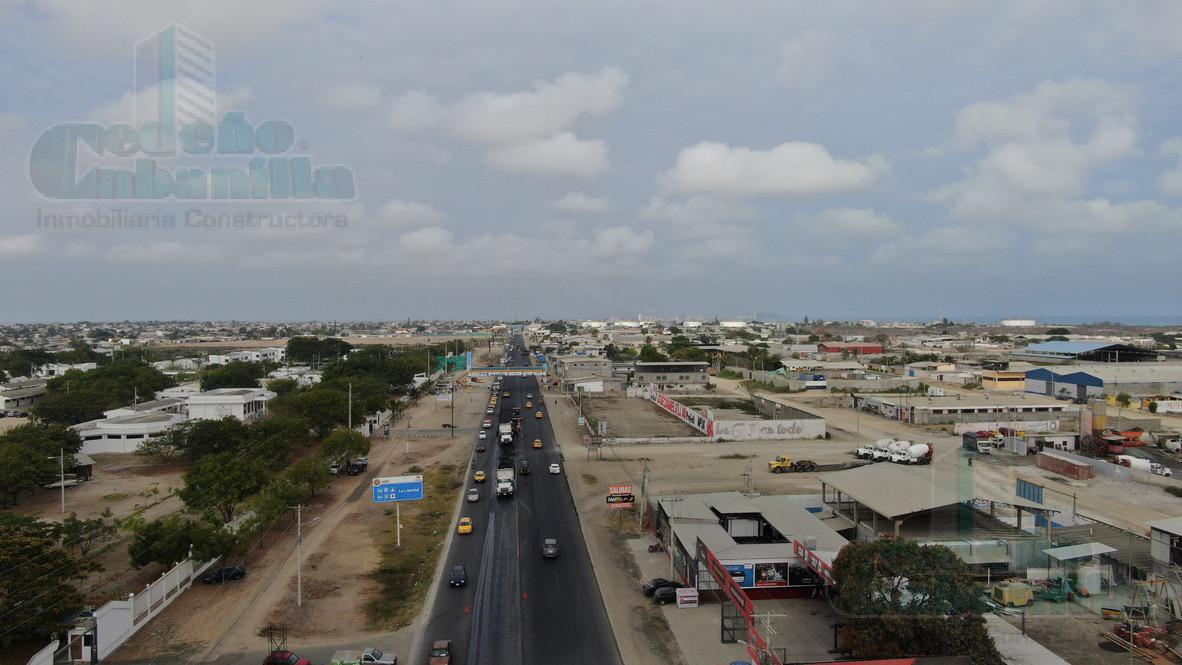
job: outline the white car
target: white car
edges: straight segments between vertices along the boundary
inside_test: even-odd
[[[561,469],[560,465],[556,463],[549,464],[549,474],[561,474]]]
[[[478,435],[478,439],[484,440],[488,438],[488,432],[484,430],[481,430]]]
[[[478,502],[480,499],[480,495],[479,490],[475,488],[470,488],[467,493],[467,502]]]

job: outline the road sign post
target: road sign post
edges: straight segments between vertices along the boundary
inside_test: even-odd
[[[396,507],[396,546],[400,548],[401,544],[401,533],[400,506],[401,502],[422,500],[425,494],[422,475],[408,475],[410,476],[387,477],[377,477],[373,479],[371,488],[373,503],[378,504],[394,503]]]

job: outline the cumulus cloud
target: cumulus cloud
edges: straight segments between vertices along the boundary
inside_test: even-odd
[[[454,233],[442,227],[433,226],[402,234],[399,239],[399,245],[402,249],[412,253],[440,252],[448,249],[454,241]]]
[[[381,88],[376,85],[369,85],[358,83],[341,83],[327,88],[321,94],[321,102],[329,108],[343,110],[353,110],[370,108],[378,105],[382,98]]]
[[[598,140],[580,140],[573,133],[563,132],[550,137],[496,148],[487,153],[486,162],[492,167],[509,172],[533,175],[547,175],[592,177],[608,169],[608,148],[605,142]]]
[[[474,93],[450,104],[425,91],[409,91],[396,98],[390,108],[389,123],[393,128],[404,131],[438,130],[462,140],[488,147],[485,161],[490,167],[509,172],[531,175],[593,176],[608,168],[607,145],[602,140],[580,140],[571,130],[580,118],[601,116],[615,109],[621,101],[629,77],[618,69],[608,68],[593,74],[567,73],[551,81],[537,81],[528,91]]]
[[[391,200],[380,207],[373,216],[374,220],[386,226],[398,227],[415,226],[433,226],[443,221],[447,216],[428,204],[398,200]]]
[[[793,220],[798,230],[820,235],[833,235],[843,238],[850,236],[883,236],[897,233],[902,227],[887,215],[868,209],[844,208],[830,208],[811,215],[799,215]]]
[[[664,176],[664,184],[676,191],[691,194],[710,194],[736,197],[765,194],[802,195],[852,191],[868,188],[888,171],[888,165],[883,157],[875,155],[859,160],[836,160],[823,145],[803,142],[787,142],[766,150],[730,146],[716,142],[702,142],[680,151],[675,164]]]
[[[164,241],[144,245],[126,244],[117,245],[106,252],[107,261],[119,263],[163,264],[212,262],[220,259],[222,251],[220,247],[183,244],[171,241]]]
[[[975,103],[961,110],[956,117],[955,145],[964,151],[984,147],[985,153],[972,168],[968,178],[936,192],[936,199],[951,201],[953,214],[962,218],[1004,217],[1039,197],[1075,198],[1086,191],[1089,176],[1099,167],[1135,154],[1137,137],[1136,94],[1131,88],[1094,80],[1045,81],[1034,90],[1003,101]]]
[[[606,198],[589,196],[580,192],[568,192],[564,196],[550,203],[551,208],[565,212],[588,213],[604,212],[610,209],[610,203]]]
[[[15,257],[30,256],[42,253],[45,249],[44,239],[40,235],[32,234],[19,234],[17,235],[0,235],[0,256],[7,257]]]
[[[638,231],[628,226],[616,226],[602,230],[592,239],[590,249],[592,255],[598,257],[638,256],[648,252],[654,241],[654,233],[650,230]]]

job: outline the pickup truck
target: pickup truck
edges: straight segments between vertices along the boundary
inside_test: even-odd
[[[334,652],[330,661],[330,665],[397,665],[397,656],[386,654],[379,649],[368,647],[362,650],[343,650]]]

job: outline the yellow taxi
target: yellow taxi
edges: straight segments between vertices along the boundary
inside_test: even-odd
[[[532,408],[533,406],[532,401],[527,401],[525,404],[525,408]]]
[[[480,483],[485,482],[486,478],[486,474],[482,471],[476,471],[473,477],[474,481]]]
[[[538,449],[542,448],[543,444],[541,440],[536,438],[533,442],[533,448]]]
[[[544,416],[543,412],[539,410],[535,414],[535,418],[538,419],[542,419],[545,417]]]
[[[459,521],[457,527],[457,534],[471,534],[473,531],[473,525],[472,518],[468,517],[462,517]]]
[[[510,393],[509,391],[505,391],[502,393],[502,397],[506,398],[510,397]]]

